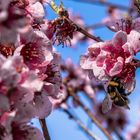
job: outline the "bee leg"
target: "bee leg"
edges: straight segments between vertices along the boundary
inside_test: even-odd
[[[130,108],[127,103],[124,107],[125,108],[129,110],[130,110]]]
[[[123,95],[128,96],[133,92],[129,92],[127,93],[123,93]]]

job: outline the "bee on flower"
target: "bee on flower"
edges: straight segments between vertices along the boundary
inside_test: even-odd
[[[139,62],[140,61],[135,58],[135,55],[139,52],[140,48],[140,42],[139,37],[140,39],[140,33],[134,30],[132,30],[128,36],[126,32],[122,31],[118,31],[115,35],[112,40],[103,42],[96,43],[88,47],[88,50],[87,55],[81,56],[81,60],[80,63],[82,68],[90,71],[90,77],[95,77],[95,78],[103,83],[110,83],[114,77],[118,77],[119,78],[119,82],[113,81],[116,82],[112,89],[112,85],[108,84],[107,89],[107,94],[108,98],[112,98],[113,103],[118,106],[127,106],[128,109],[128,101],[127,96],[126,96],[124,91],[126,91],[126,93],[130,93],[134,90],[135,86],[135,72],[138,66]],[[123,87],[123,92],[120,92],[120,87],[121,86],[115,84],[117,84],[120,83]],[[111,107],[112,106],[109,106],[107,112]],[[104,101],[108,101],[107,99]]]

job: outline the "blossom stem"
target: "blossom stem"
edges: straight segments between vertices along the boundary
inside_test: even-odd
[[[88,129],[88,128],[84,126],[82,122],[73,115],[69,110],[62,108],[61,108],[69,117],[69,118],[74,120],[80,127],[83,131],[84,129],[84,132],[88,134],[93,140],[101,140],[94,134],[93,133],[93,132]]]
[[[122,10],[129,11],[133,10],[133,8],[129,8],[129,7],[117,4],[112,4],[114,3],[107,2],[96,0],[73,0],[71,1],[80,2],[92,4],[95,4],[103,6],[109,6],[117,8]]]
[[[50,138],[48,130],[45,119],[39,119],[42,129],[45,140],[51,140],[51,138]]]
[[[84,105],[73,91],[72,88],[69,87],[68,90],[68,92],[73,98],[82,108],[87,114],[91,119],[100,129],[106,136],[108,139],[109,140],[113,140],[111,136],[106,129],[102,127],[101,123],[96,119],[91,111]]]

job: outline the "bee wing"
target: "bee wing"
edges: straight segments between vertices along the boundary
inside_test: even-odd
[[[123,94],[121,95],[118,91],[116,87],[116,92],[117,92],[119,97],[125,104],[123,106],[128,109],[130,110],[130,107],[128,106],[129,100],[126,96],[128,96]]]
[[[110,109],[111,111],[112,105],[112,101],[109,95],[110,94],[107,94],[102,103],[102,112],[105,113],[107,113]]]

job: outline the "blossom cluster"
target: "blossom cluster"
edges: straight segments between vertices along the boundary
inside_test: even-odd
[[[33,0],[2,0],[0,3],[0,139],[3,140],[43,140],[43,136],[41,132],[36,128],[28,124],[32,118],[42,119],[48,116],[52,110],[52,103],[50,98],[54,98],[56,99],[61,97],[61,86],[60,63],[60,56],[57,52],[53,51],[52,42],[47,31],[47,20],[44,19],[45,13],[43,6],[45,1]]]
[[[137,63],[138,61],[135,56],[140,50],[140,42],[139,23],[139,19],[136,19],[133,23],[129,21],[129,27],[127,22],[120,23],[120,19],[116,22],[110,24],[110,28],[114,30],[116,32],[112,40],[101,42],[95,43],[89,46],[87,50],[87,54],[86,55],[82,55],[80,60],[80,64],[82,68],[90,71],[90,77],[95,77],[100,81],[104,83],[105,83],[111,79],[115,76],[119,77],[123,83],[128,92],[134,91],[133,90],[135,86],[135,72],[137,68]]]
[[[112,91],[118,93],[123,101],[127,98],[125,94],[118,92],[126,90],[128,94],[134,90],[136,81],[135,76],[136,69],[140,66],[140,61],[136,57],[137,53],[140,52],[140,18],[132,19],[115,20],[117,15],[114,8],[107,9],[110,17],[103,21],[108,28],[116,33],[111,40],[104,41],[98,37],[95,37],[90,34],[90,27],[86,30],[80,26],[85,26],[85,23],[79,15],[74,16],[69,14],[62,4],[58,7],[55,4],[53,0],[1,0],[0,3],[0,140],[44,140],[43,136],[39,129],[31,125],[30,123],[33,118],[44,119],[51,113],[52,109],[60,108],[66,110],[70,108],[70,104],[66,101],[72,97],[72,105],[75,107],[81,107],[98,126],[98,120],[106,127],[109,132],[120,135],[125,126],[128,121],[126,116],[126,112],[121,108],[114,108],[108,113],[106,115],[101,112],[101,102],[97,99],[100,91],[107,90],[108,83],[115,77],[119,78],[121,83],[122,88],[115,87],[116,91]],[[61,63],[61,56],[53,47],[53,43],[61,44],[65,46],[71,45],[75,46],[77,42],[87,40],[87,37],[92,38],[95,42],[87,48],[87,54],[80,56],[80,67],[73,64],[71,59],[66,60],[64,63]],[[45,19],[45,13],[44,6],[47,2],[58,16],[56,19],[52,20]],[[85,96],[91,104],[91,108],[89,109],[84,106],[80,99],[79,93]],[[139,125],[137,130],[130,135],[128,139],[133,139],[135,134],[137,134],[136,139],[139,139],[138,131]],[[61,70],[64,75],[62,80],[61,76]],[[93,118],[94,116],[98,118],[96,122]]]

